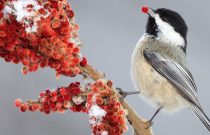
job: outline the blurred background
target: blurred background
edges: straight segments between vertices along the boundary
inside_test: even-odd
[[[153,1],[143,0],[69,0],[76,14],[76,20],[80,27],[79,36],[84,45],[82,49],[82,54],[86,56],[91,64],[101,71],[105,72],[108,78],[113,80],[116,86],[132,91],[134,90],[130,77],[130,61],[132,53],[136,43],[145,31],[145,26],[147,19],[147,15],[141,13],[139,8],[143,5],[147,5],[155,9],[162,7],[168,8],[179,12],[185,19],[189,27],[188,40],[188,64],[195,79],[198,89],[199,100],[208,116],[210,117],[210,60],[210,47],[209,42],[210,36],[209,32],[210,28],[209,0],[196,1],[170,0]],[[71,82],[82,78],[75,78],[75,79],[63,77],[59,80],[56,80],[54,71],[48,68],[42,69],[35,73],[30,73],[26,76],[21,75],[21,65],[16,65],[7,63],[0,59],[0,92],[0,135],[88,135],[92,134],[89,128],[87,116],[81,113],[76,113],[68,112],[64,114],[54,113],[48,116],[41,113],[20,113],[19,110],[13,107],[13,101],[19,97],[25,100],[38,98],[39,92],[47,88],[54,88],[67,85]],[[155,135],[207,135],[208,133],[205,128],[192,112],[188,110],[183,110],[172,115],[161,113],[155,118],[153,128]],[[136,110],[144,118],[149,119],[156,109],[151,107],[136,95],[125,98]],[[132,135],[131,128],[125,135]]]

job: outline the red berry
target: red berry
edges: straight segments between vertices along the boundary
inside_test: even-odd
[[[81,66],[84,67],[87,65],[87,59],[84,57],[82,57],[82,59],[80,63]]]
[[[14,103],[14,104],[16,107],[20,107],[22,103],[22,100],[20,99],[16,99]]]
[[[76,47],[74,49],[73,47],[73,52],[74,54],[78,54],[80,50],[80,48]]]
[[[52,97],[57,96],[57,92],[56,91],[52,91],[51,94]]]
[[[28,65],[26,66],[30,65],[30,60],[28,59],[23,59],[22,61],[23,65]]]
[[[103,103],[103,99],[100,97],[96,97],[95,101],[97,105],[102,105]]]
[[[60,103],[63,103],[64,101],[62,97],[58,97],[57,101]]]
[[[61,88],[60,91],[60,93],[63,97],[66,93],[66,89],[65,88]]]
[[[73,95],[77,95],[80,94],[81,91],[80,88],[74,87],[76,88],[72,88],[71,91],[72,96]]]
[[[46,111],[50,111],[50,106],[48,104],[44,104],[43,108],[45,112]]]
[[[71,18],[75,17],[74,16],[74,13],[71,9],[68,13],[68,17]]]
[[[62,103],[57,102],[56,104],[56,108],[59,109],[61,109],[63,105]]]
[[[100,87],[104,87],[104,83],[102,81],[98,81],[98,86]]]
[[[144,13],[148,13],[149,9],[149,7],[145,6],[142,7],[142,12]]]
[[[50,101],[51,97],[50,99],[50,96],[45,96],[47,97],[43,98],[43,102],[47,102]]]
[[[40,105],[36,103],[35,103],[33,104],[32,105],[32,110],[35,111],[39,109]]]
[[[32,111],[34,111],[32,107],[33,106],[29,106],[29,110]]]
[[[65,96],[63,97],[65,101],[70,101],[71,97],[70,94],[65,94],[67,95],[63,95]]]
[[[50,90],[45,90],[45,94],[48,95],[50,95],[51,91],[50,93]]]
[[[0,31],[0,37],[6,37],[6,33],[4,31]]]
[[[38,10],[39,13],[45,15],[46,15],[46,11],[42,8]]]
[[[78,112],[82,110],[82,105],[75,105],[75,108]]]
[[[44,92],[40,92],[40,97],[44,97],[45,95],[45,93]]]
[[[58,2],[57,1],[53,1],[49,4],[51,4],[51,7],[57,9],[58,7]]]
[[[50,100],[53,102],[56,102],[57,100],[57,96],[52,96]]]
[[[107,83],[108,86],[111,87],[112,87],[113,84],[111,80],[110,79]]]
[[[50,102],[49,106],[50,104],[50,108],[54,109],[55,107],[56,109],[56,104],[54,102]]]
[[[28,109],[29,108],[27,103],[22,103],[20,107],[20,111],[22,112],[26,112]]]
[[[77,25],[74,26],[75,30],[79,30],[79,25],[75,24]]]
[[[73,58],[72,60],[74,63],[75,64],[79,64],[80,61],[79,58],[75,58],[77,57]]]

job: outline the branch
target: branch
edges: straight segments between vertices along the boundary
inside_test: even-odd
[[[70,109],[75,112],[84,112],[88,114],[91,121],[90,124],[94,135],[102,134],[117,135],[122,135],[127,128],[126,126],[125,113],[123,107],[128,111],[127,119],[133,127],[136,135],[151,135],[151,130],[145,128],[148,127],[147,123],[143,121],[126,101],[120,102],[121,96],[112,85],[111,81],[104,80],[105,75],[97,71],[91,66],[87,64],[87,59],[80,54],[80,50],[81,44],[79,40],[78,33],[79,26],[74,22],[74,13],[67,0],[36,0],[35,4],[22,3],[20,6],[23,12],[20,16],[16,11],[15,4],[21,4],[14,1],[9,1],[6,4],[0,1],[0,7],[10,8],[14,10],[5,10],[6,14],[0,14],[0,57],[4,59],[8,62],[18,63],[22,63],[24,66],[22,70],[24,75],[25,74],[36,71],[41,67],[48,67],[53,68],[56,72],[57,76],[62,75],[70,77],[74,77],[79,74],[84,75],[82,76],[91,78],[96,81],[90,85],[90,88],[83,88],[77,83],[72,83],[67,87],[60,87],[53,91],[47,90],[40,94],[39,98],[35,101],[29,101],[23,102],[19,99],[15,101],[15,105],[23,112],[28,111],[39,111],[48,114],[51,112],[63,112]],[[26,13],[31,15],[27,15],[23,16],[22,15]],[[0,12],[4,9],[0,8]],[[99,125],[98,122],[102,122]]]
[[[131,125],[134,129],[135,135],[152,135],[152,131],[151,128],[146,128],[148,127],[148,123],[143,120],[143,118],[141,118],[129,104],[124,99],[122,102],[123,107],[128,111],[127,119]],[[90,65],[89,64],[84,67],[82,67],[80,68],[82,72],[87,74],[91,79],[96,80],[102,79],[106,76],[104,74],[100,72],[95,69]],[[121,98],[121,96],[117,91],[115,88],[115,92],[119,99]]]

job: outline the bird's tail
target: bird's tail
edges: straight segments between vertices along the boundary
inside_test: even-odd
[[[204,112],[202,108],[194,105],[192,105],[188,108],[190,108],[200,120],[208,130],[210,133],[210,120]]]

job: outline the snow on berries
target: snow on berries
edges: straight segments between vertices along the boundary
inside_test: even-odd
[[[35,0],[13,0],[15,1],[10,1],[6,2],[6,4],[3,10],[2,11],[4,15],[4,17],[8,17],[9,19],[9,15],[12,15],[16,17],[16,21],[23,24],[22,25],[25,27],[26,32],[30,33],[38,31],[37,30],[37,22],[41,20],[41,18],[47,18],[49,15],[50,14],[48,9],[44,9],[42,5],[37,3],[39,2]],[[39,14],[37,13],[41,11],[43,12]]]
[[[87,96],[87,105],[88,109],[89,119],[93,134],[96,135],[100,135],[106,133],[109,135],[121,135],[127,130],[126,121],[126,117],[125,119],[126,112],[123,108],[115,93],[112,89],[112,83],[111,81],[103,80],[99,80],[94,83],[91,86],[92,91],[89,92]]]
[[[0,57],[4,59],[8,62],[12,62],[17,64],[21,62],[24,66],[22,69],[23,74],[35,71],[39,68],[50,67],[56,70],[57,75],[74,76],[80,73],[80,66],[86,66],[87,62],[87,59],[81,57],[79,45],[81,44],[78,37],[78,31],[79,27],[74,20],[74,13],[71,7],[66,0],[58,0],[54,1],[50,0],[46,0],[42,1],[38,0],[7,0],[5,1],[0,1]]]

